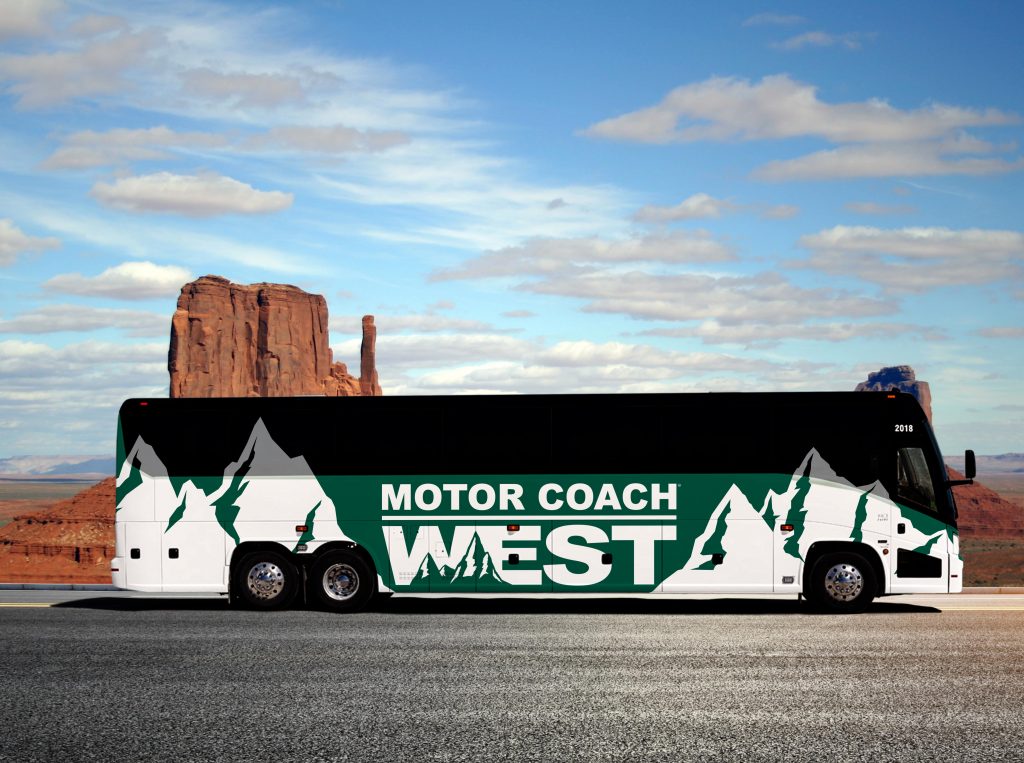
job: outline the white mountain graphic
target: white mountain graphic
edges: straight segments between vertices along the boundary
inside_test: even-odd
[[[448,563],[443,562],[438,564],[433,554],[427,553],[419,566],[419,570],[413,582],[438,581],[454,584],[459,582],[489,579],[499,582],[505,582],[493,564],[490,554],[484,550],[484,546],[479,536],[475,533],[463,557],[456,559],[448,559]]]
[[[723,585],[719,581],[773,580],[774,561],[771,552],[775,545],[776,528],[782,524],[791,524],[795,529],[783,541],[783,552],[795,562],[803,560],[815,536],[804,532],[809,525],[833,525],[852,540],[860,542],[870,517],[872,530],[889,535],[889,520],[880,525],[877,517],[900,516],[900,511],[878,481],[865,486],[857,486],[837,474],[817,450],[812,447],[792,476],[786,491],[779,493],[769,490],[760,509],[755,508],[740,486],[732,484],[713,511],[703,531],[699,533],[687,561],[678,569],[666,575],[661,585],[665,589]],[[922,543],[929,539],[922,535]]]
[[[239,457],[225,467],[220,485],[208,492],[187,478],[176,491],[166,468],[154,449],[139,436],[124,462],[116,484],[130,488],[119,504],[119,511],[131,511],[131,519],[149,519],[164,523],[167,532],[181,521],[216,521],[238,543],[248,539],[269,539],[280,535],[280,529],[272,524],[291,520],[296,516],[305,516],[311,541],[350,540],[340,529],[335,504],[325,492],[302,456],[289,457],[273,439],[263,421],[258,419]]]

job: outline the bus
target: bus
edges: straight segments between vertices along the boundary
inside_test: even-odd
[[[111,577],[118,588],[148,592],[218,592],[250,608],[271,609],[302,603],[343,612],[364,609],[377,595],[402,594],[617,593],[794,594],[829,612],[857,612],[881,595],[960,592],[963,575],[952,486],[929,422],[914,396],[893,392],[708,393],[690,394],[129,399],[120,408],[117,433],[116,548]],[[967,450],[967,481],[974,476],[974,453]]]

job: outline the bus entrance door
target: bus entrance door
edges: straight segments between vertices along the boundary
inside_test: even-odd
[[[891,568],[890,592],[895,593],[947,593],[949,588],[949,545],[945,525],[911,510],[903,510],[894,520],[892,553],[896,556]]]
[[[949,591],[949,556],[948,525],[944,522],[940,511],[936,486],[939,470],[935,457],[928,449],[912,441],[898,444],[896,461],[897,473],[895,501],[898,509],[892,513],[891,522],[892,553],[896,556],[891,567],[890,592],[895,593],[930,592],[945,593]]]

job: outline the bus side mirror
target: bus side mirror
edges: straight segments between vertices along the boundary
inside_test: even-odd
[[[974,450],[967,449],[969,450],[965,450],[965,477],[968,479],[973,479],[976,475],[976,460]]]

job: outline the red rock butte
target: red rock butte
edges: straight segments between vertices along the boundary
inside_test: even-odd
[[[906,365],[882,367],[878,372],[869,373],[866,381],[860,383],[856,386],[855,391],[888,391],[894,388],[914,396],[922,407],[929,422],[932,422],[932,398],[928,382],[917,380],[914,369]]]
[[[324,297],[289,285],[265,283],[238,285],[220,276],[207,275],[183,286],[172,321],[168,362],[171,397],[243,397],[317,395],[340,396],[378,396],[382,394],[375,365],[376,328],[372,316],[363,316],[359,379],[351,375],[344,363],[334,362],[329,337],[327,304]]]

